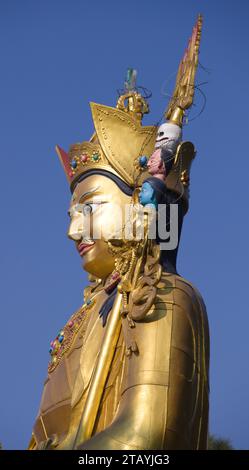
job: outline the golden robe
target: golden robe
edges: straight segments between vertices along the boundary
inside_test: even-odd
[[[163,450],[186,449],[207,449],[209,387],[208,373],[209,369],[209,332],[205,306],[201,297],[196,288],[180,276],[163,272],[157,288],[157,294],[155,302],[143,321],[136,322],[134,333],[139,352],[127,356],[126,345],[127,327],[123,323],[99,408],[92,437],[80,447],[84,449],[138,449],[142,450],[153,449]],[[85,317],[69,350],[64,354],[56,368],[49,374],[45,382],[40,408],[34,427],[30,448],[72,449],[89,388],[91,379],[105,331],[99,316],[99,309],[108,296],[102,286],[97,287],[93,295],[95,302],[93,307],[87,311]]]

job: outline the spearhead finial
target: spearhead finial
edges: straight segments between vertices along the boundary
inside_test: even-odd
[[[135,91],[136,87],[137,70],[132,68],[128,68],[127,71],[126,79],[124,85],[125,91],[128,92]]]
[[[198,60],[200,41],[203,20],[202,15],[199,14],[197,21],[194,27],[185,52],[179,66],[176,81],[175,89],[165,114],[165,118],[170,121],[180,126],[182,126],[185,110],[189,109],[193,103],[194,93],[195,77],[198,64]]]

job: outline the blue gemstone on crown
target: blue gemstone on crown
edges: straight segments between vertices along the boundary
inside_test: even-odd
[[[77,162],[74,158],[71,162],[71,164],[70,164],[72,169],[76,169],[77,167]]]

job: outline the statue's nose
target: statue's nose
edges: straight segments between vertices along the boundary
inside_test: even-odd
[[[82,239],[83,230],[83,226],[82,222],[72,220],[70,223],[68,231],[68,238],[74,241],[78,241]]]

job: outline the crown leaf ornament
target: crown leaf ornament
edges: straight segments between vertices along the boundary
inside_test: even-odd
[[[102,148],[110,164],[118,173],[125,182],[131,186],[134,186],[136,181],[135,166],[136,160],[143,155],[149,157],[153,151],[155,143],[157,128],[154,126],[142,126],[133,113],[123,111],[119,109],[91,103],[91,107],[94,124],[101,148]]]

